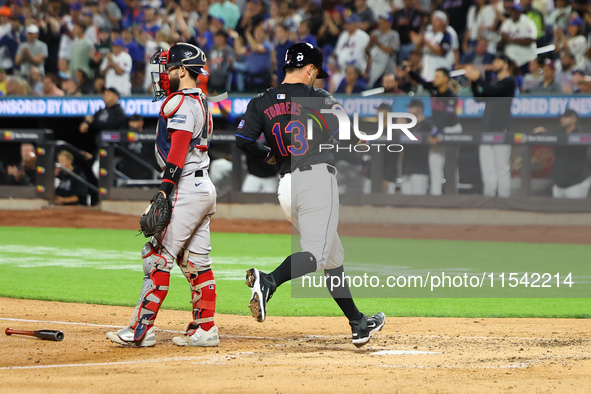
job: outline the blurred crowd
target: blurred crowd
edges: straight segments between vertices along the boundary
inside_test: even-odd
[[[106,88],[116,87],[122,96],[151,93],[150,56],[160,48],[165,49],[179,41],[196,44],[207,53],[210,76],[200,81],[202,90],[210,92],[255,92],[282,82],[282,60],[288,47],[296,42],[310,42],[322,50],[330,79],[317,81],[318,86],[335,93],[353,94],[374,88],[384,88],[385,93],[402,94],[420,90],[420,86],[409,77],[405,61],[427,81],[432,81],[436,68],[461,69],[470,63],[488,72],[495,54],[506,54],[520,68],[519,87],[522,92],[540,94],[589,93],[591,88],[588,76],[591,72],[591,8],[586,0],[522,0],[518,2],[499,0],[136,0],[0,0],[0,95],[71,96],[103,93]],[[460,78],[457,91],[468,82]]]

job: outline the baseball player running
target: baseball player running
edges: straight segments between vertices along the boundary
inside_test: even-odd
[[[332,142],[331,132],[308,140],[304,124],[300,122],[292,122],[291,113],[297,113],[298,104],[291,98],[319,97],[330,108],[340,108],[335,98],[324,90],[311,87],[317,78],[327,78],[327,74],[322,68],[323,56],[317,48],[307,43],[299,43],[290,47],[286,53],[283,68],[286,73],[283,83],[279,87],[269,89],[252,99],[243,118],[238,127],[236,138],[237,146],[247,153],[271,163],[278,162],[281,177],[278,189],[278,198],[282,209],[289,221],[300,231],[302,251],[290,255],[272,272],[267,274],[254,268],[247,271],[246,280],[252,294],[250,306],[253,315],[260,323],[265,320],[267,303],[278,287],[287,281],[321,269],[329,276],[335,275],[343,277],[344,248],[337,234],[339,199],[334,156],[328,150],[319,151],[319,144]],[[340,287],[329,289],[333,297],[349,321],[352,331],[352,341],[358,348],[369,341],[372,334],[382,329],[386,317],[382,312],[369,317],[358,310],[351,296],[347,281],[343,280]],[[257,140],[262,132],[269,146],[262,144]],[[333,132],[337,127],[329,127]]]
[[[172,338],[177,346],[215,346],[219,344],[218,329],[214,324],[214,315],[216,300],[216,283],[211,269],[210,220],[216,209],[216,190],[208,175],[209,158],[208,153],[209,141],[212,131],[212,120],[205,95],[195,86],[199,74],[208,75],[203,68],[207,59],[203,51],[194,45],[178,42],[167,51],[155,53],[150,62],[160,65],[160,72],[152,73],[155,100],[166,97],[161,107],[157,128],[156,157],[161,168],[165,171],[159,193],[172,200],[172,214],[168,226],[149,240],[142,249],[143,264],[145,276],[139,299],[128,327],[116,332],[107,332],[107,338],[119,344],[144,347],[155,345],[154,320],[168,292],[170,273],[175,260],[190,284],[193,308],[193,319],[187,326],[184,336]],[[152,201],[158,198],[157,194]]]

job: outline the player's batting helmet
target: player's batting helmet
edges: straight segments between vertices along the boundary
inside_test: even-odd
[[[324,58],[320,50],[308,43],[300,43],[292,45],[287,51],[284,60],[283,69],[290,68],[300,68],[310,64],[312,64],[318,68],[319,72],[317,78],[321,79],[329,77],[323,67]]]
[[[186,43],[177,43],[166,51],[160,50],[153,54],[150,63],[159,65],[159,72],[152,72],[152,82],[154,93],[154,102],[169,95],[169,81],[166,71],[172,67],[181,66],[185,67],[192,72],[196,74],[208,75],[208,72],[204,69],[207,58],[204,52],[196,46]]]

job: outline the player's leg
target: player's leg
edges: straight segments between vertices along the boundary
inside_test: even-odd
[[[194,228],[194,232],[185,244],[185,248],[179,252],[177,263],[190,284],[191,292],[191,302],[193,306],[192,314],[193,320],[187,324],[184,336],[173,338],[173,342],[180,346],[215,346],[219,344],[218,330],[214,323],[214,319],[216,299],[216,282],[211,268],[210,219],[215,212],[215,205],[216,195],[215,188],[208,178],[204,177],[200,183],[191,194],[193,201],[190,215],[200,221]]]
[[[497,145],[493,147],[495,162],[495,170],[497,175],[498,189],[498,197],[509,197],[511,193],[511,178],[510,167],[511,145]]]
[[[429,152],[428,159],[431,181],[431,195],[442,195],[444,174],[445,156],[445,146],[431,146]]]
[[[375,332],[380,331],[385,323],[385,314],[380,312],[372,316],[367,316],[358,310],[350,292],[349,284],[346,278],[343,265],[344,257],[344,248],[337,233],[333,245],[327,264],[324,271],[329,292],[348,320],[352,331],[352,342],[355,346],[360,347],[368,343],[371,337]]]
[[[138,303],[135,308],[129,326],[117,332],[108,332],[106,337],[113,341],[123,345],[138,346],[154,346],[156,341],[153,326],[160,307],[167,294],[169,286],[170,271],[173,265],[173,257],[165,248],[161,246],[154,236],[150,242],[146,243],[142,249],[143,267],[145,276]]]
[[[483,184],[483,195],[485,196],[494,197],[496,192],[497,182],[495,162],[495,159],[492,145],[483,144],[479,146],[479,159],[481,171],[481,176]]]

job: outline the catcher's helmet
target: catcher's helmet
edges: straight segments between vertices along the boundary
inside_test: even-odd
[[[208,75],[208,73],[204,68],[207,58],[204,52],[196,46],[186,43],[177,43],[166,51],[160,50],[153,54],[150,63],[159,65],[159,72],[152,72],[152,82],[154,93],[154,102],[170,94],[168,76],[165,71],[172,67],[181,66],[185,67],[196,74]]]
[[[323,68],[324,59],[321,51],[309,43],[299,43],[293,45],[287,50],[284,61],[283,69],[294,67],[299,68],[303,67],[309,64],[312,64],[318,68],[319,72],[317,78],[320,79],[326,78],[329,76]]]

